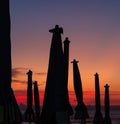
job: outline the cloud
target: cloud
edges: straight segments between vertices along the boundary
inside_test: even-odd
[[[48,73],[44,72],[41,72],[37,73],[34,74],[38,75],[46,75]]]
[[[17,76],[21,75],[25,75],[25,74],[29,69],[28,68],[20,67],[15,67],[17,68],[13,68],[12,71],[12,77],[16,78]],[[33,74],[38,75],[46,75],[48,73],[44,72],[36,72]]]
[[[25,81],[15,79],[13,79],[12,82],[15,83],[25,84],[27,82]]]
[[[20,75],[21,76],[26,76],[26,72],[30,69],[22,67],[21,67],[15,67],[17,68],[13,68],[12,71],[12,82],[14,83],[25,84],[26,82],[26,81],[18,79]],[[33,70],[33,75],[38,75],[39,77],[39,75],[43,76],[47,74],[48,73],[42,72],[35,72],[35,74]],[[40,83],[38,83],[38,86],[46,84],[45,83],[45,81],[44,81]]]
[[[16,77],[20,75],[24,75],[25,73],[23,72],[25,72],[29,69],[21,67],[16,67],[18,68],[13,68],[12,71],[12,77],[16,78]]]

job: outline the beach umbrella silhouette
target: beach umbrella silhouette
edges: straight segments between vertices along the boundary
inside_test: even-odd
[[[27,84],[28,82],[27,89],[27,108],[25,112],[25,121],[28,122],[33,122],[34,120],[34,112],[32,106],[33,108],[33,99],[32,86],[32,71],[30,70],[26,73],[28,76],[28,80]]]
[[[95,107],[96,109],[93,121],[93,123],[98,124],[103,124],[103,117],[101,111],[100,97],[100,93],[99,80],[99,76],[97,72],[95,75]]]
[[[83,97],[82,84],[81,78],[78,66],[77,63],[79,62],[74,59],[71,63],[73,63],[73,75],[74,85],[74,89],[77,101],[77,105],[75,109],[75,117],[73,118],[78,119],[82,120],[81,121],[81,123],[86,123],[86,119],[89,118],[89,114],[88,113],[87,108],[84,103],[83,101]]]
[[[107,84],[103,87],[105,87],[105,93],[104,102],[105,106],[104,104],[105,108],[105,111],[104,124],[112,124],[112,122],[110,116],[110,105],[109,92],[109,87],[111,87]]]
[[[1,0],[0,9],[0,59],[1,57],[0,62],[0,123],[9,124],[21,124],[22,120],[22,116],[16,100],[14,95],[13,90],[11,86],[12,78],[11,80],[12,75],[11,52],[11,35],[10,37],[11,30],[10,13],[9,0]]]
[[[70,42],[68,38],[69,37],[66,37],[63,43],[64,43],[64,67],[65,75],[64,73],[65,78],[64,78],[66,85],[66,99],[68,110],[69,115],[73,115],[73,110],[71,105],[70,104],[69,100],[68,87],[68,78],[69,64],[69,46]]]
[[[49,32],[53,34],[52,39],[50,51],[49,63],[48,68],[47,78],[46,83],[45,92],[41,117],[42,124],[50,124],[50,123],[54,124],[58,123],[63,124],[67,124],[71,123],[69,121],[68,104],[66,101],[66,84],[65,79],[64,60],[64,56],[62,48],[62,41],[61,34],[63,34],[63,28],[56,25],[54,29],[49,30]]]
[[[40,104],[39,93],[37,81],[35,81],[34,83],[33,81],[34,87],[34,98],[35,112],[35,119],[36,123],[39,123],[40,121]]]

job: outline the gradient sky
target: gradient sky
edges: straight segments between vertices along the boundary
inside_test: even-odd
[[[37,80],[39,84],[39,90],[44,91],[45,84],[48,65],[49,59],[49,54],[51,42],[52,35],[48,30],[52,28],[57,24],[62,27],[63,27],[64,33],[62,36],[62,40],[64,41],[65,37],[69,37],[70,42],[70,61],[74,59],[79,60],[79,67],[81,75],[83,86],[83,90],[89,92],[94,92],[94,75],[97,71],[99,73],[100,83],[101,92],[104,92],[104,86],[107,82],[110,86],[110,92],[112,99],[116,104],[120,104],[120,100],[118,99],[120,96],[120,48],[120,0],[18,0],[10,0],[11,22],[11,33],[12,53],[12,57],[13,79],[12,86],[16,94],[22,94],[26,91],[27,85],[27,77],[26,73],[30,68],[33,72],[33,80]],[[72,65],[70,62],[69,68],[69,91],[73,91],[73,76]],[[117,95],[113,94],[117,91]]]

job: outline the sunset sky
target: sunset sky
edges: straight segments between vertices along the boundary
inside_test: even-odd
[[[64,41],[65,37],[69,37],[70,43],[69,82],[69,92],[74,91],[73,86],[73,68],[70,62],[74,59],[79,60],[79,67],[81,75],[84,94],[84,98],[87,104],[94,104],[94,92],[95,88],[94,83],[94,73],[98,72],[100,80],[100,86],[102,97],[104,97],[104,86],[107,82],[110,86],[111,105],[120,105],[120,53],[120,0],[18,0],[10,0],[11,24],[11,33],[12,55],[12,63],[13,77],[12,86],[15,93],[20,102],[22,102],[22,97],[25,101],[26,97],[27,82],[27,77],[26,73],[30,68],[33,72],[33,81],[38,81],[39,85],[39,90],[42,94],[44,90],[45,86],[48,66],[51,41],[52,35],[48,30],[52,28],[57,24],[61,27],[63,27],[64,32],[62,36],[62,40]],[[72,98],[72,96],[69,97]]]

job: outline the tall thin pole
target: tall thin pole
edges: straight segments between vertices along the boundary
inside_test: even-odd
[[[30,122],[34,121],[34,114],[32,106],[33,102],[33,98],[32,100],[33,96],[32,91],[32,72],[30,69],[26,74],[28,75],[28,79],[27,92],[27,108],[25,112],[25,120],[26,122]]]
[[[104,124],[111,124],[112,122],[111,123],[110,112],[110,105],[109,92],[109,87],[111,87],[107,84],[103,87],[105,87],[105,95],[104,99],[105,109],[105,113]]]
[[[102,124],[103,122],[103,117],[101,111],[100,97],[100,93],[99,80],[99,76],[97,72],[95,75],[95,104],[96,110],[94,118],[93,123],[98,124]]]
[[[65,80],[64,78],[66,85],[66,100],[68,108],[69,115],[72,115],[73,113],[72,106],[70,104],[69,100],[68,87],[68,78],[69,64],[69,46],[70,42],[67,36],[66,39],[64,41],[64,62],[65,66],[64,64],[65,76]]]
[[[34,98],[35,112],[35,119],[36,123],[39,123],[40,121],[40,104],[39,93],[37,81],[36,81],[32,84],[34,84]]]

